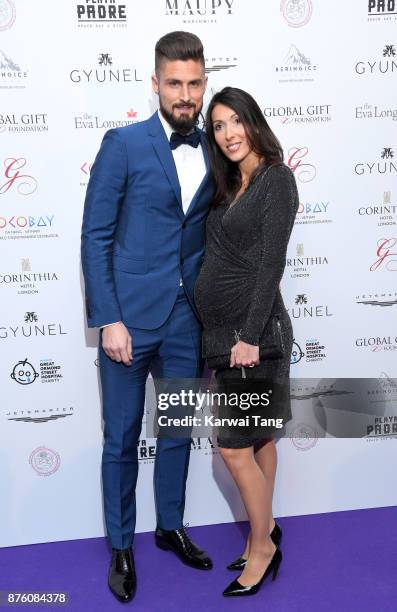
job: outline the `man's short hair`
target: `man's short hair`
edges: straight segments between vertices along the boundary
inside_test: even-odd
[[[173,61],[180,60],[185,61],[189,60],[200,61],[204,68],[205,63],[204,56],[203,45],[200,39],[195,35],[191,33],[183,31],[174,31],[165,35],[158,40],[155,47],[155,71],[158,78],[161,64],[164,60]]]

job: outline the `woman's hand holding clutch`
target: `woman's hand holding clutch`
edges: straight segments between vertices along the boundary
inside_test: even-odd
[[[252,345],[240,340],[231,348],[230,367],[253,367],[259,365],[260,361],[259,356],[259,346]]]

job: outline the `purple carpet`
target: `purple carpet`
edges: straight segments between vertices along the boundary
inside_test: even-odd
[[[63,592],[69,592],[70,603],[62,609],[85,612],[130,609],[147,612],[248,610],[253,611],[302,612],[393,611],[397,610],[397,507],[384,508],[284,518],[278,520],[283,529],[283,561],[276,582],[266,581],[258,594],[249,598],[224,599],[221,594],[224,587],[238,575],[223,568],[241,552],[248,524],[240,523],[191,528],[189,532],[193,540],[209,552],[214,560],[214,570],[205,572],[185,567],[172,553],[159,550],[155,547],[152,533],[137,534],[134,545],[138,580],[137,592],[133,602],[126,604],[117,603],[107,588],[109,553],[103,538],[0,549],[0,590]],[[49,606],[23,606],[18,609],[49,610]]]

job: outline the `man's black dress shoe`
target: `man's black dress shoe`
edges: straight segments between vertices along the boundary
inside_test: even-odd
[[[133,554],[130,548],[124,549],[116,549],[112,548],[112,559],[109,571],[108,580],[109,588],[117,599],[122,602],[126,602],[131,601],[135,593],[136,585],[136,577]]]
[[[271,533],[270,532],[270,537],[275,545],[278,547],[280,546],[282,537],[282,531],[279,525],[276,522],[275,525]],[[243,570],[248,560],[241,556],[227,566],[227,569],[232,570]]]
[[[157,526],[155,533],[155,540],[158,547],[164,550],[171,550],[185,563],[198,569],[211,569],[213,565],[211,560],[208,556],[206,552],[200,549],[191,541],[184,528],[172,530],[164,530],[158,527]]]
[[[274,581],[277,575],[282,558],[281,551],[277,548],[268,566],[257,584],[245,586],[241,585],[237,578],[223,591],[223,596],[244,596],[253,595],[257,593],[268,575],[272,573],[272,580]]]

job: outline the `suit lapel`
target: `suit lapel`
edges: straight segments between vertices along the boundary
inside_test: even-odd
[[[168,179],[174,192],[179,204],[178,213],[183,219],[184,217],[181,195],[181,190],[173,156],[171,151],[169,142],[156,112],[150,119],[149,129],[152,139],[152,145]]]

